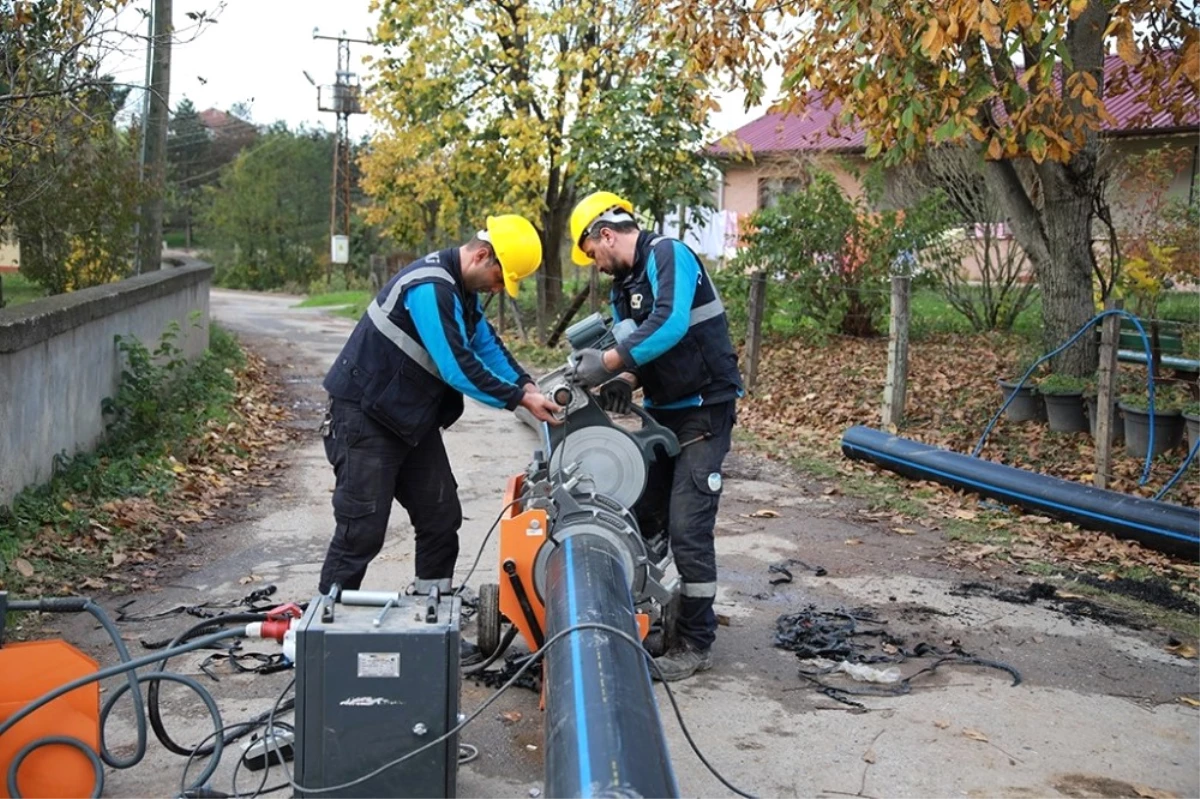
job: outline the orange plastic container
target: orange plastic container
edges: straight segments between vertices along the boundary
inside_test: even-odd
[[[98,670],[98,663],[62,639],[33,642],[8,644],[0,648],[0,722],[5,721],[33,700],[62,685]],[[7,778],[9,766],[19,751],[32,741],[50,736],[76,737],[94,751],[99,751],[99,685],[92,683],[65,694],[29,715],[0,737],[0,798],[8,799]],[[83,753],[68,745],[50,745],[33,750],[23,762],[16,779],[21,795],[28,798],[89,797],[94,792],[95,772],[92,764]]]

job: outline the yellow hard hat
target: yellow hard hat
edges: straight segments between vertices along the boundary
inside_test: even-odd
[[[588,195],[578,202],[572,212],[570,219],[570,224],[572,239],[572,259],[576,265],[583,266],[592,263],[592,259],[585,254],[580,247],[583,236],[595,220],[607,211],[618,208],[633,215],[633,206],[630,202],[611,192],[599,191]]]
[[[507,214],[496,216],[489,216],[486,221],[486,230],[497,259],[501,265],[506,292],[513,298],[518,296],[519,282],[535,273],[542,262],[542,243],[532,223],[522,216],[515,214]]]

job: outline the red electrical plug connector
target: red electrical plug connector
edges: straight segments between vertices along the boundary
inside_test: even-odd
[[[288,603],[272,609],[267,612],[267,620],[263,622],[254,622],[247,625],[246,630],[247,637],[270,638],[282,643],[287,632],[303,614],[302,609],[295,603]]]

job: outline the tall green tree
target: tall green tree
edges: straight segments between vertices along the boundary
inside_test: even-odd
[[[586,116],[577,120],[571,131],[576,144],[577,184],[585,191],[604,189],[619,193],[652,218],[659,229],[674,208],[712,208],[712,190],[716,169],[703,151],[713,135],[707,124],[708,113],[715,108],[710,96],[708,82],[698,75],[686,80],[686,56],[660,52],[634,75],[612,89],[605,103],[619,112]]]
[[[1099,129],[1111,117],[1105,100],[1133,86],[1147,112],[1167,111],[1180,121],[1194,111],[1200,79],[1200,49],[1196,4],[1171,0],[891,0],[866,4],[853,0],[730,0],[714,7],[705,0],[670,0],[668,7],[675,25],[668,37],[692,43],[692,54],[702,68],[731,68],[756,100],[762,92],[764,67],[781,62],[785,73],[783,107],[816,101],[839,107],[842,120],[866,131],[868,155],[893,163],[921,154],[928,146],[950,142],[971,144],[985,163],[985,177],[1032,264],[1043,294],[1045,345],[1058,345],[1094,315],[1092,280],[1097,265],[1090,243],[1100,180],[1098,168]],[[1094,338],[1086,337],[1058,358],[1055,369],[1075,376],[1093,372],[1098,358]],[[1120,54],[1121,68],[1105,77],[1105,56],[1113,50]]]
[[[632,0],[581,3],[564,0],[486,0],[477,3],[460,0],[378,0],[372,5],[380,14],[377,36],[387,53],[377,64],[372,104],[389,128],[380,138],[420,138],[396,144],[385,157],[392,158],[400,150],[428,176],[412,207],[442,213],[451,203],[458,209],[512,210],[533,217],[543,237],[545,262],[539,276],[539,315],[544,322],[562,297],[562,261],[569,216],[579,190],[582,120],[617,123],[623,116],[645,114],[653,108],[632,106],[639,94],[617,91],[644,71],[651,26],[661,21],[657,7]],[[596,135],[594,126],[586,135],[586,153],[594,182],[608,182],[598,165],[619,163],[631,142]],[[702,76],[684,63],[661,74],[661,81],[703,85]],[[682,102],[705,103],[708,97],[703,89],[679,97]],[[663,113],[692,118],[693,109],[663,106]],[[470,190],[472,180],[482,193],[472,203],[463,200]],[[439,180],[463,181],[449,192],[436,185]],[[370,166],[371,153],[364,168],[367,175],[380,172]],[[387,152],[377,138],[375,152]]]
[[[325,131],[290,130],[280,122],[262,134],[254,147],[243,151],[222,174],[218,183],[206,190],[209,195],[202,219],[211,237],[218,281],[227,286],[256,289],[279,288],[289,284],[304,286],[321,271],[320,264],[328,262],[327,245],[333,137]]]
[[[196,204],[202,193],[203,186],[217,179],[213,171],[209,133],[202,123],[193,103],[186,96],[176,108],[168,129],[167,146],[168,167],[167,178],[167,203],[170,225],[177,229],[182,228],[185,234],[185,246],[191,249],[193,242],[193,225],[196,214]]]

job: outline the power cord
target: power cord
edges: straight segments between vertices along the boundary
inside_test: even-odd
[[[518,504],[521,500],[518,498],[505,505],[496,518],[488,530],[478,549],[474,560],[468,572],[461,582],[459,586],[453,593],[454,596],[459,596],[466,587],[470,578],[472,577],[480,561],[490,537],[497,528],[504,515],[509,509]]]
[[[478,708],[447,732],[416,749],[379,767],[364,775],[348,782],[321,788],[306,787],[297,783],[283,758],[279,758],[288,783],[295,791],[310,794],[328,793],[347,789],[358,785],[444,742],[457,734],[478,717],[518,681],[533,665],[541,660],[551,647],[571,633],[585,629],[601,630],[612,634],[634,647],[647,661],[662,683],[685,738],[693,751],[708,771],[729,790],[746,799],[756,799],[753,795],[741,790],[728,781],[705,757],[690,734],[669,683],[663,679],[661,670],[639,640],[623,630],[609,625],[596,622],[583,622],[569,627],[551,636],[537,652],[533,653],[519,669]],[[268,720],[268,730],[274,726],[274,715],[289,690],[294,687],[295,681],[294,677],[276,699]]]

